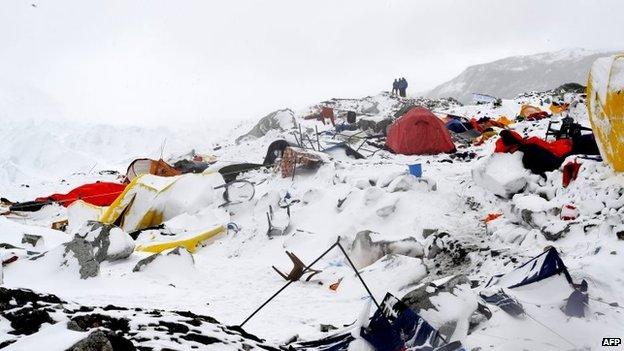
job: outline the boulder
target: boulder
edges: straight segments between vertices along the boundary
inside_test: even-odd
[[[86,337],[86,338],[79,341],[68,349],[68,351],[114,351],[113,347],[111,343],[104,332],[100,330],[95,330]]]
[[[84,226],[79,229],[76,235],[86,240],[93,246],[95,258],[99,262],[110,261],[114,261],[127,258],[132,254],[135,248],[135,243],[131,236],[119,227],[111,224],[105,224],[95,221],[88,221]]]
[[[262,137],[272,130],[283,131],[294,128],[296,124],[293,111],[289,109],[284,109],[275,111],[262,118],[249,132],[237,138],[236,143],[238,144],[245,141]]]
[[[95,258],[92,245],[83,238],[76,236],[74,239],[62,245],[63,250],[61,263],[61,267],[66,266],[68,267],[73,264],[74,260],[78,265],[81,279],[86,279],[90,277],[96,277],[99,273],[99,261]]]
[[[394,241],[380,240],[373,241],[372,236],[377,236],[380,234],[365,230],[357,233],[350,250],[350,255],[357,269],[368,266],[385,256],[389,254],[397,254],[417,258],[422,258],[424,251],[423,246],[415,238],[408,238]]]

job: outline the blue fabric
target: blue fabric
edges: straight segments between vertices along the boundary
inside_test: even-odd
[[[461,133],[472,129],[472,125],[463,123],[459,120],[455,119],[449,120],[446,124],[447,129],[456,133]]]
[[[406,305],[395,297],[388,293],[384,299],[380,310],[377,310],[371,319],[367,328],[362,328],[361,333],[362,338],[369,342],[377,351],[396,351],[401,350],[404,346],[414,350],[425,351],[432,351],[435,346],[441,342],[437,331],[428,323]]]
[[[499,307],[504,311],[513,316],[519,316],[524,314],[524,310],[522,305],[517,301],[508,295],[501,289],[501,290],[494,294],[490,296],[480,294],[484,301],[495,305]]]
[[[504,275],[499,275],[492,277],[486,286],[499,285],[506,288],[513,288],[530,284],[550,277],[557,274],[563,273],[570,284],[572,284],[572,280],[566,267],[557,252],[555,248],[551,248],[510,272]]]

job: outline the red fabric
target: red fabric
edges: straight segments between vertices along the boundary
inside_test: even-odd
[[[475,118],[471,118],[470,121],[469,121],[473,128],[474,129],[481,133],[482,133],[484,129],[480,126],[478,122]]]
[[[524,140],[521,135],[514,131],[509,131],[514,138],[524,145],[535,145],[550,152],[558,157],[566,157],[572,152],[572,139],[561,139],[550,142],[544,140],[538,137],[531,137]],[[504,143],[502,138],[499,138],[496,142],[495,152],[501,153],[511,152],[515,151],[513,146],[509,146]]]
[[[434,115],[431,111],[422,107],[415,107],[410,110],[403,116],[396,120],[389,128],[387,138],[387,145],[394,153],[410,155],[437,154],[451,152],[455,150],[455,146],[444,123]]]
[[[565,157],[571,153],[572,149],[572,143],[571,139],[561,139],[550,142],[544,140],[538,137],[530,137],[524,141],[524,144],[531,144],[536,145],[550,152],[558,157]]]
[[[571,182],[571,181],[576,179],[581,166],[581,164],[576,162],[577,161],[569,161],[563,168],[563,176],[562,183],[563,187],[567,187]]]
[[[505,144],[504,143],[502,138],[499,138],[496,142],[496,146],[494,152],[501,153],[513,152],[512,151],[512,147]],[[523,138],[519,133],[510,130],[509,133],[517,140],[521,143],[523,143]]]
[[[78,187],[65,194],[53,194],[47,197],[38,198],[34,201],[39,201],[43,202],[51,200],[56,202],[66,207],[75,201],[80,199],[90,204],[98,206],[109,206],[124,190],[126,186],[125,184],[114,183],[110,182],[97,182],[95,183],[85,184]]]
[[[549,117],[549,114],[545,111],[539,111],[541,112],[537,112],[530,114],[527,118],[527,120],[532,121],[541,120],[541,119]]]

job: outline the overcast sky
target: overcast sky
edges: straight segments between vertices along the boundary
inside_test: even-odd
[[[294,0],[265,1],[255,0],[1,0],[0,5],[0,106],[17,114],[27,111],[44,114],[53,110],[64,117],[124,124],[163,124],[198,121],[211,122],[223,119],[255,118],[278,108],[288,107],[299,108],[330,97],[356,97],[388,90],[394,77],[403,76],[409,80],[411,92],[427,90],[455,76],[467,66],[509,56],[578,47],[605,50],[624,48],[624,0],[590,1],[412,0],[401,1],[329,0],[300,1]]]

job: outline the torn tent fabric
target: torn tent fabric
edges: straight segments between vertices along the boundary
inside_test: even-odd
[[[576,162],[576,159],[575,161],[571,161],[564,165],[563,170],[562,169],[563,174],[562,183],[563,187],[567,187],[571,182],[577,178],[581,165],[580,163]]]
[[[510,272],[503,275],[498,275],[491,278],[485,287],[490,287],[495,285],[506,288],[513,288],[526,285],[560,274],[564,275],[568,283],[572,284],[572,279],[565,265],[554,247],[551,247],[543,253]]]
[[[368,342],[378,351],[398,351],[406,348],[423,351],[430,351],[441,344],[442,341],[437,330],[400,300],[388,293],[382,302],[381,309],[377,310],[371,319],[368,326],[361,329],[361,337]]]
[[[56,202],[65,207],[70,205],[77,200],[81,200],[87,203],[98,206],[108,206],[112,204],[119,195],[123,192],[127,185],[110,182],[97,182],[95,183],[85,184],[73,189],[69,192],[65,194],[53,194],[49,196],[37,198],[35,201],[40,202],[47,202],[51,201]]]
[[[347,351],[351,342],[356,339],[352,335],[352,328],[348,328],[330,336],[321,339],[310,341],[304,341],[288,344],[289,350],[316,351]]]
[[[494,293],[490,294],[483,292],[480,293],[480,297],[486,302],[497,306],[507,313],[513,316],[520,316],[524,314],[524,308],[518,301],[511,297],[507,294],[501,289]]]

